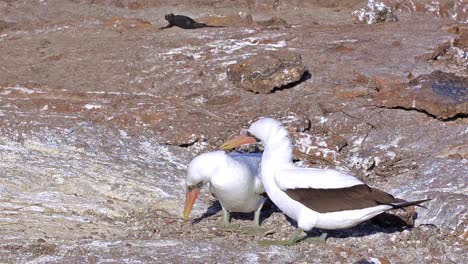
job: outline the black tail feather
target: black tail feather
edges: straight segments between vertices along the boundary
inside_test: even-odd
[[[410,206],[415,206],[413,205],[427,209],[428,208],[420,204],[422,203],[430,200],[432,199],[422,199],[424,200],[410,201],[405,201],[396,203],[388,204],[392,206],[393,206],[394,209],[402,208]]]

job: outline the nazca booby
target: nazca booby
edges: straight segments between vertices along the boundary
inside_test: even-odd
[[[258,138],[264,146],[264,150],[261,163],[261,178],[266,192],[275,205],[287,215],[296,221],[299,229],[286,243],[279,242],[276,244],[287,244],[294,243],[300,239],[301,234],[314,228],[328,229],[328,230],[349,228],[354,226],[390,209],[400,208],[413,205],[417,205],[428,200],[408,201],[396,198],[390,194],[369,186],[355,177],[340,171],[331,169],[304,168],[296,167],[293,163],[292,145],[287,131],[279,121],[271,118],[264,118],[252,123],[247,132],[223,144],[221,149],[231,149],[243,144],[252,143]],[[326,238],[326,233],[321,235],[322,243]]]
[[[240,212],[245,213],[255,211],[254,220],[257,225],[259,225],[260,217],[260,212],[266,198],[262,195],[264,192],[263,186],[259,174],[259,167],[261,160],[261,153],[248,153],[232,152],[227,154],[223,151],[214,151],[199,155],[192,160],[189,164],[185,182],[186,184],[186,200],[183,215],[184,219],[188,219],[190,215],[193,205],[203,185],[210,182],[210,191],[219,201],[222,207],[223,215],[223,222],[225,226],[229,225],[230,212]]]

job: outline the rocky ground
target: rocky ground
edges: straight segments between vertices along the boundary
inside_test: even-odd
[[[3,0],[0,6],[0,263],[266,263],[464,263],[468,258],[467,231],[468,85],[466,6],[462,1],[432,1],[425,10],[423,0],[412,8],[396,2],[398,21],[371,25],[352,23],[351,12],[366,5],[363,1],[187,1],[65,0]],[[256,240],[289,237],[295,226],[270,203],[262,213],[262,226],[269,231],[257,235],[219,228],[222,219],[219,206],[205,188],[193,211],[193,221],[182,221],[181,216],[185,196],[184,181],[186,165],[197,154],[215,149],[225,140],[263,115],[281,119],[289,129],[296,146],[295,155],[301,166],[333,167],[350,172],[374,186],[406,199],[433,198],[422,208],[416,208],[417,216],[413,228],[402,226],[401,219],[410,224],[406,212],[383,216],[348,230],[332,231],[325,245],[302,243],[288,247],[260,247]],[[228,66],[268,51],[289,51],[299,53],[307,72],[299,82],[276,89],[271,93],[255,93],[238,87],[228,79]],[[187,15],[203,22],[224,27],[184,30],[176,27],[160,30],[166,23],[163,15],[170,13]],[[234,214],[233,224],[250,225],[253,216]]]

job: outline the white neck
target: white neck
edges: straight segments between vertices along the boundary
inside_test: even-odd
[[[287,202],[291,199],[280,189],[279,189],[275,181],[275,177],[277,173],[286,168],[293,168],[293,164],[292,145],[286,130],[282,131],[281,132],[268,138],[267,142],[264,142],[265,149],[263,155],[261,167],[261,176],[265,191],[276,205],[286,214],[294,219],[297,219],[297,214],[298,210],[292,206],[292,204]]]
[[[290,138],[286,129],[282,128],[275,133],[271,135],[265,140],[263,142],[265,148],[264,150],[262,162],[262,168],[276,168],[291,165],[293,164],[292,145]]]

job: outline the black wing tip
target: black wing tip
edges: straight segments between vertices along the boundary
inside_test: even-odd
[[[429,199],[425,199],[413,201],[406,201],[398,203],[390,204],[392,205],[394,209],[407,207],[410,206],[416,206],[421,207],[427,209],[429,209],[428,208],[420,204],[431,200],[433,199],[431,198],[427,198]]]

